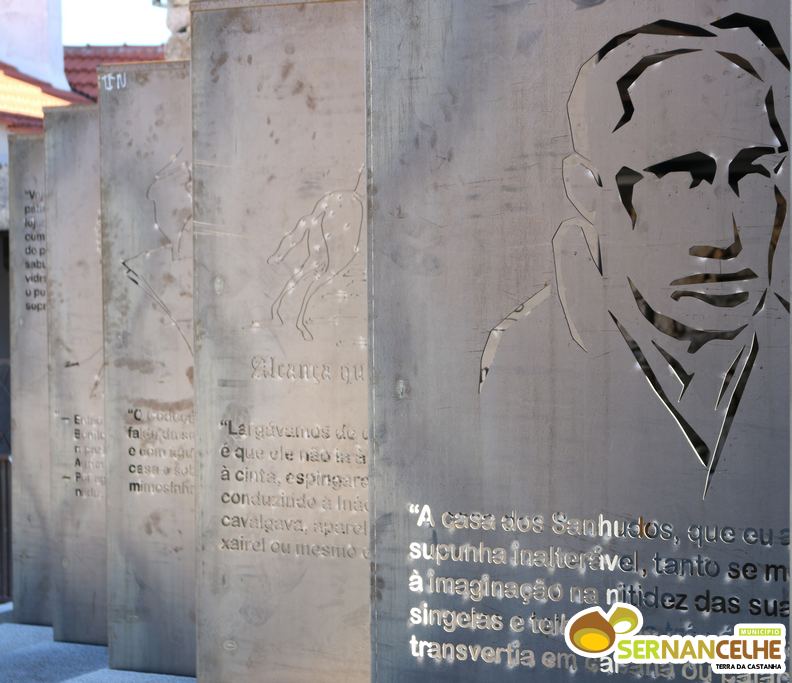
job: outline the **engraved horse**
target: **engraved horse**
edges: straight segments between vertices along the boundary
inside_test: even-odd
[[[315,205],[311,213],[300,218],[293,228],[283,236],[276,250],[266,261],[273,266],[283,263],[287,256],[293,252],[300,254],[300,259],[273,302],[271,308],[271,319],[284,324],[281,308],[286,296],[301,292],[302,298],[295,325],[306,342],[314,339],[307,323],[307,318],[310,304],[316,293],[346,271],[359,254],[365,213],[363,199],[358,192],[362,177],[362,169],[354,189],[334,191],[325,194]]]

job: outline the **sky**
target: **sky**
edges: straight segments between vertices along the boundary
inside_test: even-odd
[[[119,45],[123,43],[141,45],[155,45],[165,43],[170,34],[166,25],[166,9],[158,7],[154,7],[151,0],[62,0],[63,45]]]

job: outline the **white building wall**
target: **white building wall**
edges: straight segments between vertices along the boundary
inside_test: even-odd
[[[61,17],[61,0],[0,0],[0,61],[8,63],[27,74],[65,90],[69,88],[64,72]]]
[[[0,125],[0,231],[8,230],[8,146],[7,131]]]

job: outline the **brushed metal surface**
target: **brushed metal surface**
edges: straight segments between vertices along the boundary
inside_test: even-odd
[[[237,9],[245,9],[269,6],[295,6],[305,4],[338,3],[339,2],[354,2],[357,0],[310,0],[304,3],[299,3],[292,0],[190,0],[190,8],[192,12],[203,11],[232,10]]]
[[[50,564],[52,556],[50,526],[50,460],[47,357],[46,270],[45,169],[44,140],[42,135],[9,137],[9,207],[10,217],[9,240],[11,280],[10,307],[11,333],[11,363],[15,377],[11,387],[13,469],[12,474],[12,538],[14,619],[23,624],[50,625]]]
[[[199,467],[198,677],[213,683],[369,681],[369,605],[365,254],[363,4],[358,1],[241,8],[196,13],[193,18],[193,58],[195,213],[196,410]]]
[[[370,108],[369,137],[373,414],[374,567],[373,680],[378,682],[518,680],[561,681],[606,680],[597,660],[574,655],[564,643],[562,621],[591,604],[638,600],[619,586],[686,596],[679,608],[642,603],[646,628],[708,634],[741,622],[786,622],[784,581],[727,578],[730,563],[789,564],[783,531],[789,527],[789,244],[788,237],[789,5],[766,1],[662,2],[662,7],[631,0],[478,3],[371,0],[368,5]],[[554,551],[600,554],[594,568],[555,567]],[[512,581],[526,590],[515,598],[490,596],[488,580]],[[636,539],[607,533],[614,520],[631,523]],[[476,609],[475,630],[451,621]],[[490,520],[465,527],[473,512],[493,516]],[[749,530],[774,530],[762,545]],[[657,538],[659,524],[670,524],[669,540]],[[562,588],[555,598],[545,592],[557,583]]]
[[[99,113],[93,105],[46,110],[45,114],[46,180],[46,209],[48,232],[47,262],[50,400],[50,446],[52,462],[52,531],[53,535],[52,612],[55,640],[99,644],[107,643],[107,602],[105,496],[106,482],[104,448],[104,357],[103,353],[99,173]]]
[[[100,74],[101,179],[104,295],[106,456],[108,479],[108,633],[111,667],[156,673],[195,675],[195,476],[193,399],[191,137],[189,64],[180,62],[102,67]]]

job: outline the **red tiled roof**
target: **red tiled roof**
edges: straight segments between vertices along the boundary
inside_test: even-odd
[[[0,111],[0,126],[5,128],[10,132],[18,134],[25,133],[30,133],[43,132],[43,119],[4,112]]]
[[[15,131],[41,128],[44,107],[65,106],[74,103],[84,103],[89,100],[74,92],[61,90],[48,83],[35,78],[24,73],[4,62],[0,62],[0,125],[7,129]]]
[[[25,73],[20,71],[12,65],[5,62],[0,61],[0,70],[11,78],[40,88],[43,93],[49,95],[76,103],[85,103],[85,98],[78,93],[68,91],[59,89],[47,82],[38,79]]]
[[[135,62],[158,61],[164,60],[164,46],[132,46],[128,45],[114,46],[88,46],[64,47],[64,63],[66,76],[72,90],[96,101],[98,98],[97,67],[104,64]]]

